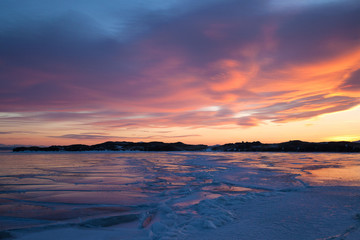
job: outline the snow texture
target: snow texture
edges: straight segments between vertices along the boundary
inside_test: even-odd
[[[0,153],[0,159],[2,166],[0,173],[0,239],[14,238],[23,240],[60,239],[142,239],[146,240],[165,239],[314,239],[322,240],[339,239],[355,240],[360,238],[360,154],[281,153],[219,153],[159,152],[113,153]]]

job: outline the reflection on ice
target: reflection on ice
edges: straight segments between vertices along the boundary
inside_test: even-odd
[[[334,166],[319,168],[312,169],[307,172],[311,173],[303,178],[315,185],[326,185],[349,186],[360,186],[360,166],[346,166],[342,167],[338,165],[334,165]]]
[[[1,153],[0,158],[1,167],[0,172],[0,230],[30,229],[36,226],[43,227],[57,225],[97,228],[101,227],[134,228],[133,232],[147,230],[154,239],[165,234],[179,236],[195,228],[214,229],[232,221],[236,218],[228,208],[238,201],[242,202],[261,197],[268,198],[274,194],[288,194],[292,192],[305,191],[308,186],[360,186],[360,154],[283,153],[197,153],[175,152],[149,153],[145,152],[131,153],[42,153]]]

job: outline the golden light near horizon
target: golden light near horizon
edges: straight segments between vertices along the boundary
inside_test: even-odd
[[[328,141],[350,141],[348,142],[355,141],[360,141],[360,139],[358,135],[354,135],[352,136],[340,136],[332,137],[328,138]]]

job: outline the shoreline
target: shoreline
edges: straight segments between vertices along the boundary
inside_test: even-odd
[[[47,147],[32,146],[30,147],[17,147],[13,148],[12,152],[97,152],[101,151],[122,152],[302,152],[321,153],[325,152],[340,153],[353,153],[360,152],[360,143],[356,142],[305,142],[296,140],[281,143],[265,144],[258,141],[252,142],[243,142],[231,143],[220,145],[210,146],[202,144],[195,145],[187,144],[180,142],[173,143],[155,142],[108,142],[92,145],[78,144],[59,146],[56,145]]]

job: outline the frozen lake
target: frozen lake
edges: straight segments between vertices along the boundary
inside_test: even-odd
[[[11,236],[20,239],[80,239],[278,239],[360,239],[360,154],[312,153],[276,153],[162,152],[113,152],[79,153],[19,153],[1,152],[0,157],[0,239],[5,239]]]

